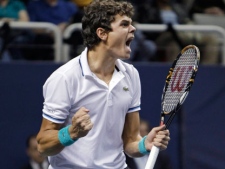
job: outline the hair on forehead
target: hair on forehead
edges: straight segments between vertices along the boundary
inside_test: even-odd
[[[114,15],[118,14],[123,15],[127,15],[129,17],[133,17],[134,13],[134,9],[131,3],[127,2],[128,1],[110,0],[93,0],[89,5],[84,8],[85,13],[96,12],[96,13],[94,14],[99,15],[107,13],[109,15]]]

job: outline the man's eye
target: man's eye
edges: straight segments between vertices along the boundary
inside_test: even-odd
[[[122,26],[126,27],[130,24],[127,23],[122,23]]]

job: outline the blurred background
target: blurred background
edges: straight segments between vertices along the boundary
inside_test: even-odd
[[[139,71],[142,84],[142,101],[140,114],[141,118],[149,122],[152,127],[159,125],[159,121],[161,106],[161,95],[167,73],[172,62],[183,47],[190,44],[198,46],[201,53],[201,59],[197,77],[188,97],[170,127],[171,140],[168,148],[165,152],[172,164],[171,169],[222,169],[225,165],[225,131],[223,130],[225,105],[225,27],[225,5],[224,0],[128,0],[134,5],[136,12],[133,20],[136,27],[135,40],[131,43],[132,52],[131,57],[127,62],[132,63]],[[81,33],[81,20],[84,7],[89,4],[92,0],[0,0],[0,128],[0,169],[20,169],[30,161],[27,142],[28,137],[37,133],[41,124],[43,99],[42,92],[42,87],[45,81],[53,71],[66,62],[80,54],[84,48]]]

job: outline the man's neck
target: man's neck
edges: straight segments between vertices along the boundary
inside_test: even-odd
[[[96,73],[104,75],[112,74],[114,70],[115,66],[115,63],[116,59],[108,55],[107,50],[97,48],[93,50],[89,50],[87,56],[88,63],[90,68],[93,73]]]
[[[88,57],[87,55],[88,63],[89,67],[92,73],[93,72],[99,79],[103,80],[106,84],[110,84],[109,83],[112,77],[115,67],[115,59],[113,59],[101,50],[101,52],[99,52],[95,50],[90,50],[92,51],[88,51]]]

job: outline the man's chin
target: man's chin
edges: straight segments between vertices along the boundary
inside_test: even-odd
[[[128,57],[127,55],[120,58],[122,60],[126,60],[130,59],[130,54]]]

